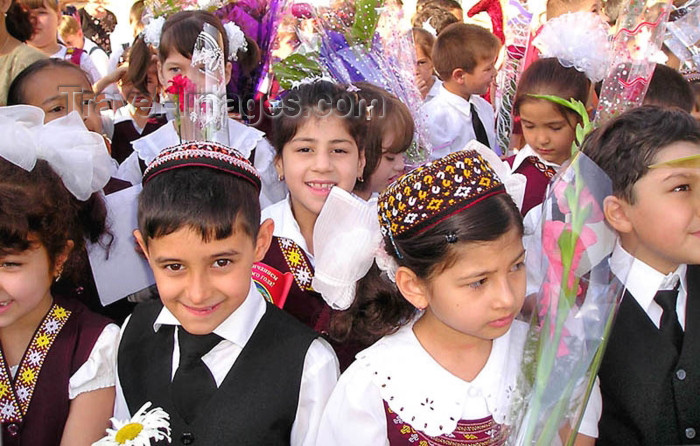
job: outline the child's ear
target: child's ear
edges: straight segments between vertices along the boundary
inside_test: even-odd
[[[231,63],[230,61],[226,63],[225,68],[225,74],[226,84],[228,84],[230,82],[232,73],[232,61]]]
[[[262,261],[266,254],[268,250],[271,243],[274,229],[274,221],[268,218],[261,223],[258,233],[255,245],[255,261],[257,262]]]
[[[160,58],[158,58],[157,63],[157,72],[158,78],[160,85],[167,85],[167,83],[165,80],[164,75],[162,71],[162,64],[160,60]]]
[[[462,68],[457,68],[453,70],[451,77],[452,80],[461,84],[463,83],[463,78],[466,73]]]
[[[358,166],[356,178],[361,178],[363,174],[366,163],[365,151],[361,151],[360,153],[359,151]]]
[[[281,181],[285,180],[284,179],[284,168],[283,164],[282,157],[281,155],[276,155],[274,159],[274,166],[280,180]]]
[[[428,306],[429,302],[428,291],[423,281],[417,277],[415,273],[406,267],[398,267],[395,277],[396,279],[396,284],[403,297],[418,309],[423,310]]]
[[[59,253],[55,260],[54,265],[54,271],[60,274],[74,247],[74,244],[73,240],[68,240],[64,248],[61,253]]]
[[[632,232],[633,228],[632,222],[628,218],[626,210],[630,205],[624,200],[615,196],[609,196],[604,199],[604,209],[603,209],[606,221],[619,233],[624,234]]]
[[[133,235],[136,240],[138,245],[148,260],[149,254],[148,255],[147,245],[140,230],[137,229],[133,231]]]

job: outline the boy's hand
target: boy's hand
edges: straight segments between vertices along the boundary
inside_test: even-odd
[[[418,76],[416,76],[416,85],[423,99],[426,97],[430,89],[429,89],[427,84],[423,79]]]

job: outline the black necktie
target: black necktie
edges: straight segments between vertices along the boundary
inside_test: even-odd
[[[217,389],[216,383],[213,376],[201,358],[223,339],[214,333],[200,336],[190,334],[179,326],[178,331],[178,339],[180,351],[180,361],[171,386],[171,394],[174,405],[182,417],[188,424],[192,422]]]
[[[683,331],[679,321],[676,310],[676,306],[678,294],[678,287],[672,290],[658,290],[654,299],[663,309],[659,330],[662,337],[672,342],[676,348],[677,352],[681,351],[683,336]]]
[[[477,141],[483,144],[487,147],[491,147],[490,146],[486,131],[484,127],[482,122],[479,117],[474,104],[470,102],[472,123],[473,128]]]

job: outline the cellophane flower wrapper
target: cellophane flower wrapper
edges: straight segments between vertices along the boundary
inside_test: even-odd
[[[304,26],[297,29],[298,47],[292,54],[274,66],[275,72],[282,88],[290,88],[309,78],[326,77],[347,84],[359,81],[366,81],[383,88],[396,96],[409,108],[416,124],[416,142],[406,153],[408,164],[419,164],[427,160],[431,149],[428,140],[425,119],[419,111],[422,104],[422,98],[415,82],[415,47],[412,39],[411,26],[397,0],[344,0],[327,6],[296,3],[287,12],[303,18]]]
[[[222,0],[145,0],[144,4],[145,6],[146,16],[155,17],[172,15],[180,11],[187,10],[200,10],[213,11],[221,6],[225,2]]]
[[[197,38],[192,54],[192,66],[198,68],[199,76],[196,82],[196,90],[185,104],[180,134],[182,141],[211,141],[229,145],[228,123],[225,68],[226,58],[220,43],[222,38],[218,30],[210,24],[205,23],[202,31]]]
[[[604,123],[627,110],[641,105],[655,67],[655,55],[659,52],[665,36],[665,24],[668,18],[671,7],[669,0],[629,0],[621,6],[621,14],[617,22],[617,28],[612,45],[613,59],[610,70],[603,81],[596,116],[597,125]]]
[[[560,428],[568,426],[576,430],[583,414],[604,350],[603,340],[609,334],[624,288],[621,281],[611,274],[609,262],[616,240],[615,232],[604,222],[603,199],[612,193],[611,181],[601,169],[582,153],[577,153],[567,167],[550,184],[550,191],[543,204],[541,225],[538,232],[526,238],[528,276],[540,282],[539,292],[529,297],[532,314],[514,401],[508,423],[511,427],[508,445],[551,445],[568,439],[559,437]]]
[[[697,70],[700,66],[700,6],[695,6],[695,8],[682,17],[675,21],[667,23],[667,31],[665,43],[668,48],[677,56],[680,61],[689,64],[688,68]]]

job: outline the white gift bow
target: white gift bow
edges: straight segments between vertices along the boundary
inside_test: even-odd
[[[103,137],[96,133],[88,131],[78,113],[73,111],[68,115],[44,124],[45,113],[39,108],[27,105],[0,107],[0,157],[28,171],[33,169],[38,159],[45,160],[60,177],[64,185],[78,200],[85,201],[93,193],[102,189],[108,182],[116,167],[106,148]]]

